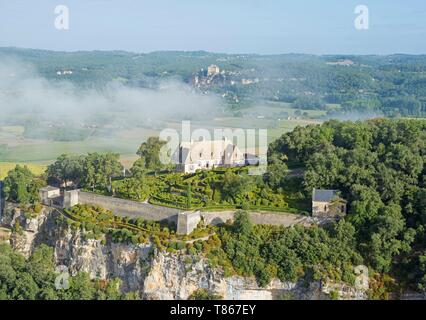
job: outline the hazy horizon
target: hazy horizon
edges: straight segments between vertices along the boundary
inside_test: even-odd
[[[290,3],[276,0],[266,1],[202,1],[188,0],[184,1],[162,0],[155,1],[109,0],[70,1],[44,0],[36,1],[21,0],[0,3],[0,47],[12,47],[71,52],[78,51],[124,51],[145,53],[159,51],[203,51],[230,54],[255,54],[270,55],[292,53],[322,55],[353,55],[426,54],[426,43],[420,40],[426,38],[426,4],[420,0],[405,1],[399,0],[390,2],[385,0],[349,1],[328,0],[319,2],[311,0]],[[55,7],[63,4],[69,8],[69,30],[56,30],[55,25]],[[369,24],[368,30],[358,30],[354,25],[357,15],[355,8],[360,5],[368,6]]]
[[[214,51],[198,50],[164,50],[142,51],[136,51],[121,49],[112,49],[74,50],[57,50],[40,48],[30,47],[2,46],[0,46],[0,50],[4,49],[25,50],[45,51],[49,52],[60,53],[62,52],[67,53],[79,53],[102,52],[123,52],[131,54],[151,54],[164,52],[167,53],[180,52],[184,52],[193,53],[202,52],[210,54],[225,55],[235,55],[270,56],[295,55],[318,56],[318,57],[337,56],[347,56],[345,57],[353,56],[357,57],[368,56],[375,56],[382,57],[398,55],[415,56],[425,56],[426,52],[424,53],[411,53],[397,52],[382,54],[365,54],[347,53],[343,53],[335,52],[337,53],[317,54],[312,53],[292,52],[285,52],[269,54],[265,53],[247,52],[239,52],[231,53]]]

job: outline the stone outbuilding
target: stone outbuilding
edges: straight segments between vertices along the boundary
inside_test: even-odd
[[[46,186],[48,187],[41,188],[39,191],[40,199],[42,204],[48,206],[52,206],[56,205],[57,206],[62,204],[62,197],[60,189],[56,187],[50,186]]]
[[[178,213],[177,222],[177,234],[180,235],[188,235],[192,233],[197,227],[201,220],[201,215],[200,211],[196,211],[192,212],[190,211],[186,211],[188,212],[182,212]]]
[[[40,199],[42,204],[48,206],[58,207],[68,209],[78,204],[79,204],[79,190],[74,190],[61,192],[60,188],[55,187],[51,186],[47,186],[39,190]]]
[[[347,203],[339,194],[340,193],[336,190],[313,189],[312,202],[312,217],[333,217],[337,218],[342,217],[346,215]]]

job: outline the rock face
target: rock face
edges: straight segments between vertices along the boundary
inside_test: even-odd
[[[14,229],[10,237],[10,242],[13,248],[19,251],[26,257],[30,256],[36,245],[36,239],[40,232],[46,224],[47,217],[53,213],[49,210],[44,208],[36,218],[34,218],[26,212],[17,206],[6,202],[3,216],[1,221],[3,226]]]
[[[83,234],[79,231],[75,232],[66,231],[61,238],[57,239],[54,245],[56,261],[58,265],[64,265],[68,267],[72,276],[78,272],[87,272],[93,278],[107,279],[112,278],[120,278],[122,281],[122,289],[124,292],[135,291],[141,291],[144,277],[145,277],[147,270],[144,265],[149,265],[149,254],[151,250],[151,246],[141,245],[135,245],[119,244],[111,242],[107,242],[103,245],[101,240],[85,239]]]
[[[177,255],[157,252],[152,261],[150,271],[144,282],[144,298],[154,300],[174,300],[187,299],[192,293],[198,289],[206,289],[210,292],[220,292],[221,281],[223,277],[220,271],[211,268],[205,259],[197,259],[184,255]]]
[[[266,300],[279,298],[296,299],[329,299],[329,294],[325,293],[319,281],[308,284],[301,283],[285,283],[275,279],[266,288],[260,288],[254,278],[232,277],[226,277],[221,269],[211,267],[205,258],[181,254],[175,254],[155,251],[151,245],[136,245],[113,243],[107,239],[95,240],[86,238],[84,232],[73,230],[57,220],[61,214],[50,207],[43,207],[42,211],[33,217],[13,204],[7,204],[2,219],[2,225],[13,229],[9,243],[28,258],[37,246],[43,243],[53,247],[57,265],[65,265],[71,274],[79,272],[86,272],[93,278],[107,279],[119,277],[122,281],[122,292],[138,291],[143,299],[168,299],[179,300],[186,299],[198,289],[204,289],[213,294],[219,295],[227,300],[256,299]],[[360,298],[365,297],[365,292],[350,292]]]
[[[151,264],[151,269],[144,282],[144,296],[146,299],[165,300],[176,300],[187,299],[192,293],[198,289],[205,289],[210,292],[220,296],[227,300],[268,300],[275,299],[285,296],[292,299],[327,299],[327,295],[322,293],[320,289],[320,284],[315,282],[305,287],[302,283],[296,283],[282,282],[276,279],[271,282],[267,287],[263,288],[259,287],[254,278],[235,277],[225,277],[223,273],[220,269],[211,268],[205,259],[184,255],[178,255],[166,253],[157,253],[154,258]]]

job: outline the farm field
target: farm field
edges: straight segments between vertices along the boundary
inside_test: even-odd
[[[46,165],[39,164],[23,163],[2,162],[0,162],[0,180],[5,178],[6,177],[8,172],[14,168],[18,164],[22,165],[26,165],[33,173],[37,175],[41,175],[46,169]]]
[[[158,136],[162,128],[172,128],[181,131],[181,121],[162,122],[161,127],[155,128],[133,127],[115,129],[109,137],[94,136],[82,141],[56,141],[37,139],[29,139],[24,136],[24,126],[0,126],[0,162],[7,163],[8,168],[13,163],[24,163],[33,164],[36,170],[51,163],[61,154],[85,154],[91,152],[115,152],[120,154],[124,166],[128,169],[137,158],[135,154],[140,144],[150,136]],[[287,118],[279,117],[286,111],[290,117],[294,117],[294,110],[284,104],[269,104],[241,110],[244,116],[227,116],[206,120],[191,120],[191,130],[200,129],[207,129],[213,134],[213,129],[220,128],[241,129],[268,129],[268,143],[269,143],[298,126],[304,126],[315,123],[320,123],[319,120]],[[316,110],[301,110],[313,118],[322,116],[325,112]],[[256,147],[247,144],[248,148]]]

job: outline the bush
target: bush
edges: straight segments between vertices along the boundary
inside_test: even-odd
[[[176,249],[178,250],[182,250],[186,248],[184,247],[186,247],[184,242],[181,241],[176,243]]]
[[[192,293],[188,298],[188,300],[222,300],[223,298],[222,296],[214,294],[209,292],[205,289],[198,289]]]
[[[39,213],[41,212],[43,207],[40,203],[36,203],[33,207],[33,211],[38,214]]]

